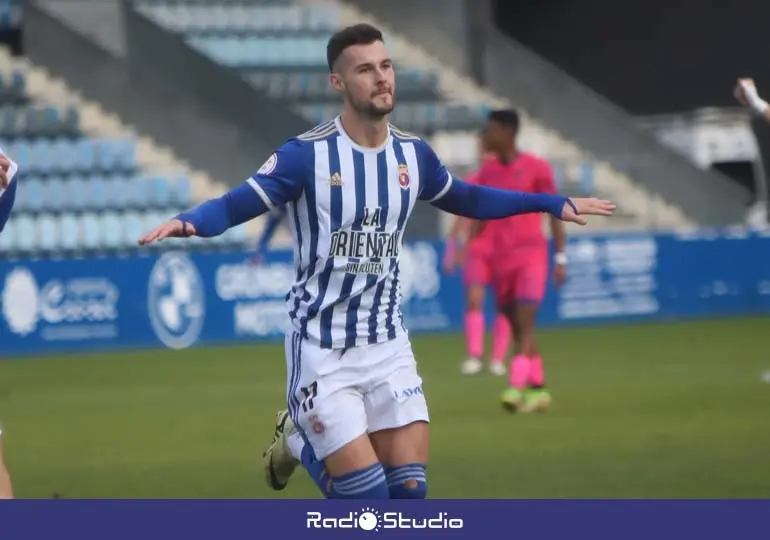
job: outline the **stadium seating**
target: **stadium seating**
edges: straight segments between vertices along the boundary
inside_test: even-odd
[[[181,34],[191,47],[219,63],[238,71],[245,79],[275,99],[289,101],[298,112],[314,123],[320,123],[334,116],[339,111],[338,98],[329,85],[325,54],[327,40],[342,24],[341,7],[331,3],[317,4],[292,0],[202,0],[191,2],[172,0],[134,0],[135,7],[142,14],[168,30]],[[476,135],[489,110],[487,105],[448,99],[439,89],[439,74],[434,70],[405,67],[398,70],[397,98],[399,103],[392,116],[393,124],[426,137],[456,174],[465,175],[478,162]],[[561,189],[570,195],[595,193],[594,172],[591,163],[574,156],[560,158],[552,160]],[[543,141],[538,130],[530,128],[526,140],[528,149],[548,155],[549,141]]]
[[[0,0],[0,28],[4,29],[7,28],[19,28],[21,21],[21,16],[24,0]]]
[[[33,102],[27,94],[25,74],[20,71],[0,72],[0,146],[20,164],[20,181],[14,213],[0,236],[0,257],[44,257],[68,254],[120,251],[136,248],[142,232],[193,204],[191,179],[184,175],[154,175],[143,169],[138,160],[137,140],[132,137],[89,137],[81,127],[77,105],[55,106]],[[192,242],[201,247],[229,247],[245,242],[244,231],[240,228],[212,242]],[[173,247],[176,243],[168,242],[160,248]]]
[[[278,2],[230,2],[211,0],[201,3],[183,3],[160,0],[135,0],[138,10],[156,22],[183,35],[190,46],[221,64],[240,71],[244,78],[277,99],[288,100],[310,121],[321,124],[339,111],[328,83],[325,52],[328,38],[340,25],[339,12],[331,5],[302,5],[289,0]],[[447,102],[438,92],[436,73],[407,70],[399,74],[397,94],[399,105],[393,116],[393,122],[403,129],[426,135],[442,130],[477,129],[487,114],[488,108]]]

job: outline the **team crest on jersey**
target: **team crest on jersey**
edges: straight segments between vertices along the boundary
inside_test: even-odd
[[[403,165],[399,165],[399,179],[398,177],[399,184],[402,189],[407,189],[410,184],[410,178],[407,166],[402,164]]]
[[[258,168],[257,174],[268,175],[272,173],[275,169],[278,161],[277,154],[273,153],[259,169]]]
[[[338,173],[334,173],[330,178],[330,185],[333,186],[342,186],[343,182],[342,181],[341,175]]]

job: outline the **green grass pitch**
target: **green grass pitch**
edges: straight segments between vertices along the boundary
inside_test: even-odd
[[[497,401],[505,380],[488,375],[465,379],[458,372],[463,350],[462,336],[421,336],[413,339],[432,415],[432,448],[428,477],[431,498],[766,497],[770,491],[770,385],[761,381],[762,372],[770,368],[770,319],[736,319],[722,321],[542,331],[540,341],[555,402],[551,412],[518,417],[504,413]],[[282,345],[245,347],[84,355],[0,362],[0,418],[6,429],[6,452],[18,497],[45,498],[55,492],[70,498],[315,498],[319,495],[301,469],[284,492],[273,493],[263,484],[260,455],[272,433],[274,412],[283,404],[285,369]]]

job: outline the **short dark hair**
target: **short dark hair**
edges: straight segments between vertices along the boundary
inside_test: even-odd
[[[365,23],[358,24],[346,27],[336,32],[329,40],[327,46],[327,61],[330,72],[333,71],[333,66],[346,48],[357,45],[367,45],[380,41],[384,42],[383,34],[380,30],[373,26]]]
[[[498,109],[490,112],[487,120],[496,122],[512,129],[514,133],[517,133],[520,125],[519,113],[513,109]]]

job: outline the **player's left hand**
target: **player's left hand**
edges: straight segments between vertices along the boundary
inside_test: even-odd
[[[566,265],[562,264],[556,264],[554,271],[554,277],[555,283],[559,288],[563,285],[566,280],[567,274],[567,270]]]
[[[560,219],[564,221],[571,222],[581,225],[586,225],[588,222],[584,216],[590,215],[605,216],[611,216],[616,206],[611,201],[594,198],[570,198],[563,206]]]

